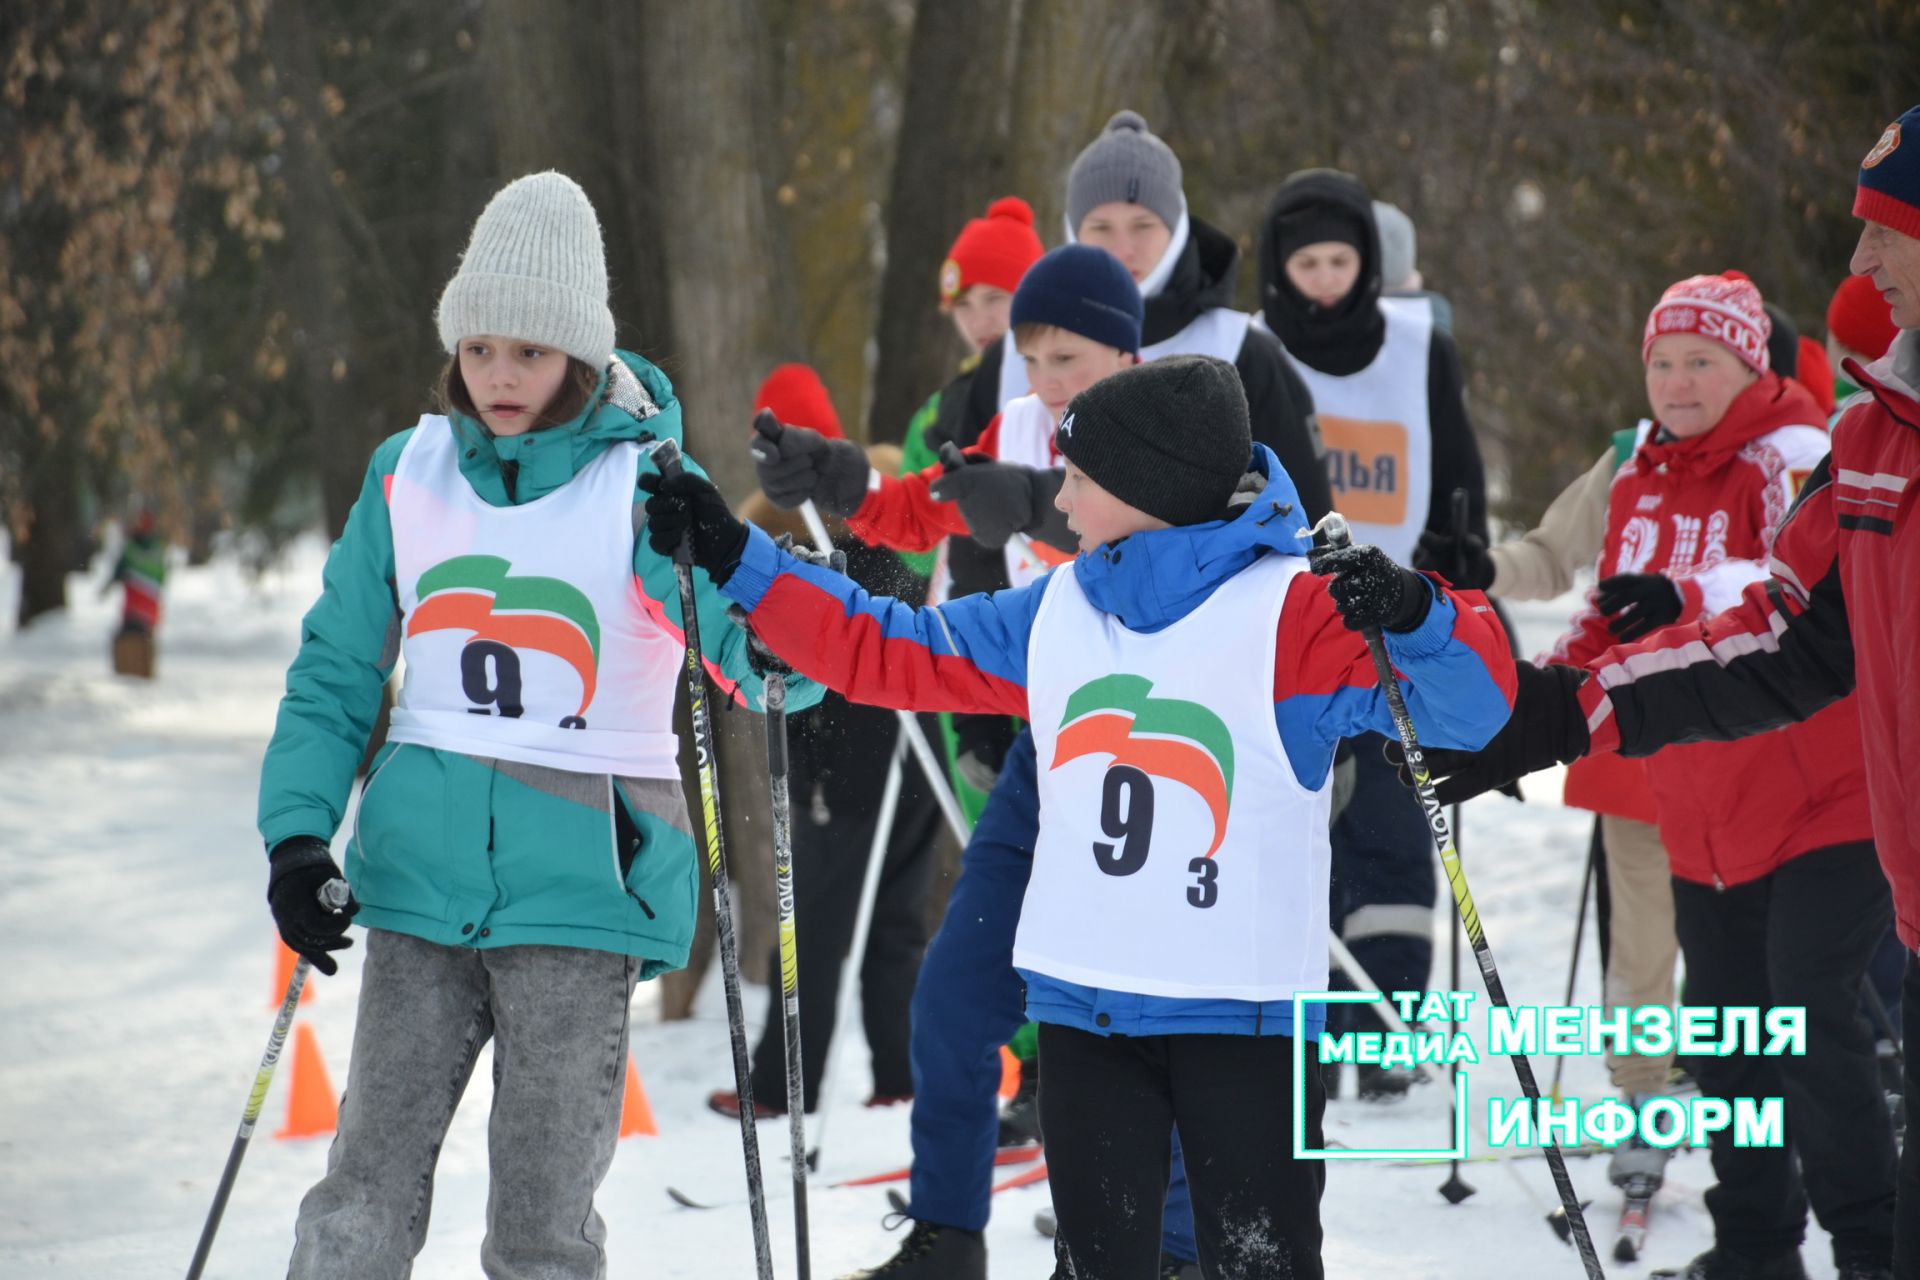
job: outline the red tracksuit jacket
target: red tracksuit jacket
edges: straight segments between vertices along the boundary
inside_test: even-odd
[[[1647,755],[1668,743],[1734,739],[1802,720],[1856,690],[1874,838],[1893,893],[1900,937],[1910,949],[1920,948],[1920,788],[1910,781],[1914,759],[1920,758],[1920,521],[1915,512],[1920,470],[1920,331],[1899,334],[1887,356],[1865,369],[1850,361],[1845,370],[1865,390],[1849,402],[1833,429],[1830,455],[1809,478],[1774,544],[1769,580],[1746,587],[1738,606],[1696,624],[1669,628],[1635,645],[1614,648],[1586,665],[1597,674],[1580,692],[1596,751],[1618,749],[1625,755]]]

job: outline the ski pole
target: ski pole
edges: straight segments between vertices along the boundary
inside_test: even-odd
[[[1484,928],[1468,887],[1443,806],[1439,802],[1378,626],[1361,630],[1393,720],[1461,920],[1492,1004],[1503,1009],[1510,1008]],[[1562,1152],[1556,1142],[1544,1148],[1552,1176],[1570,1225],[1573,1241],[1589,1280],[1602,1280],[1603,1273]],[[1516,1051],[1511,1058],[1524,1095],[1537,1116],[1542,1098],[1527,1055]],[[1335,550],[1352,545],[1347,523],[1337,512],[1330,512],[1316,526]]]
[[[1601,828],[1596,818],[1593,838],[1590,842],[1589,855],[1585,869],[1579,901],[1576,925],[1563,1005],[1571,1006],[1581,953],[1590,893],[1595,882],[1598,860],[1601,854]],[[1556,1104],[1561,1100],[1560,1086],[1565,1057],[1556,1057],[1550,1092],[1550,1096]]]
[[[805,1134],[802,1043],[799,1003],[796,921],[786,726],[786,685],[784,672],[775,669],[764,676],[769,772],[773,826],[773,859],[776,889],[787,1095],[794,1198],[794,1225],[798,1280],[811,1280],[807,1198],[807,1152]],[[751,1113],[751,1105],[743,1103],[743,1113]]]
[[[1470,520],[1470,496],[1464,487],[1456,487],[1451,494],[1450,521],[1455,557],[1455,578],[1464,577],[1464,557],[1461,553]],[[1449,1177],[1438,1191],[1451,1204],[1459,1204],[1477,1191],[1461,1177],[1459,1159],[1450,1161]],[[1449,928],[1449,991],[1458,990],[1460,983],[1460,952],[1461,926],[1457,913]],[[1451,1146],[1458,1131],[1457,1102],[1458,1061],[1449,1063],[1450,1100],[1448,1141]],[[1461,806],[1457,803],[1452,806],[1451,824],[1456,846],[1462,829]],[[1458,1016],[1453,1004],[1449,1000],[1449,1041],[1458,1034]],[[1556,1100],[1559,1065],[1556,1061]]]
[[[717,942],[720,955],[733,1062],[758,1280],[774,1279],[759,1147],[755,1125],[737,948],[721,822],[716,751],[707,699],[694,583],[692,534],[690,528],[673,554],[685,642],[685,676],[696,752],[704,837],[714,897]],[[670,478],[682,472],[682,457],[676,442],[666,439],[656,446],[652,456],[663,478]]]
[[[312,963],[302,955],[296,965],[244,1107],[240,1125],[215,1192],[215,1196],[187,1272],[187,1280],[197,1280],[202,1275],[227,1204],[297,1010]],[[346,881],[337,878],[326,881],[317,892],[323,905],[336,912],[344,909],[350,897]]]
[[[1448,1203],[1458,1205],[1478,1190],[1461,1176],[1459,1159],[1455,1158],[1450,1163],[1449,1177],[1437,1190]],[[1460,955],[1461,923],[1457,912],[1449,926],[1449,991],[1457,991],[1460,985]],[[1458,1061],[1452,1061],[1448,1066],[1449,1094],[1449,1127],[1447,1142],[1452,1145],[1459,1130],[1457,1078],[1459,1070]],[[1457,1009],[1449,999],[1449,1043],[1460,1033]],[[1461,826],[1461,807],[1457,803],[1452,806],[1451,827],[1457,843]],[[1462,491],[1456,490],[1456,497],[1460,496]]]
[[[878,894],[887,845],[890,839],[903,783],[906,744],[903,736],[897,740],[888,771],[868,855],[850,948],[842,972],[836,999],[836,1034],[829,1040],[823,1062],[815,1134],[816,1145],[809,1159],[818,1168],[828,1121],[832,1113],[835,1080],[844,1033],[863,962]]]
[[[897,714],[901,730],[922,770],[949,827],[962,848],[969,842],[971,831],[954,795],[945,772],[912,711],[898,710]],[[833,549],[831,538],[814,503],[808,500],[799,509],[817,550],[822,554],[831,554]]]

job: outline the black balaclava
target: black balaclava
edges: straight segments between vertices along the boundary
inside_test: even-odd
[[[1381,249],[1370,196],[1363,184],[1351,175],[1332,169],[1311,169],[1294,173],[1283,182],[1263,223],[1258,255],[1263,314],[1269,327],[1293,355],[1312,368],[1334,376],[1348,376],[1371,364],[1384,340],[1385,321],[1378,304],[1381,293]],[[1362,264],[1354,288],[1332,308],[1323,308],[1298,293],[1286,276],[1285,263],[1289,254],[1306,245],[1330,240],[1355,245]]]

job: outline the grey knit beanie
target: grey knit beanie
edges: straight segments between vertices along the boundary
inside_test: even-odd
[[[579,185],[561,173],[550,171],[521,177],[500,190],[482,211],[460,265],[441,297],[435,318],[446,351],[455,352],[462,338],[485,334],[521,339],[558,349],[599,370],[610,362],[616,328],[608,304],[608,283],[601,229],[592,205]]]
[[[1185,207],[1180,161],[1162,140],[1152,133],[1140,114],[1124,109],[1110,118],[1101,134],[1078,155],[1069,172],[1066,201],[1067,222],[1076,233],[1087,212],[1100,205],[1116,201],[1140,204],[1153,212],[1172,230]]]
[[[1416,268],[1417,241],[1414,225],[1406,213],[1393,204],[1376,200],[1372,204],[1381,246],[1381,276],[1384,289],[1389,292],[1403,287]]]
[[[1072,398],[1054,440],[1061,454],[1109,493],[1141,511],[1177,526],[1218,519],[1251,462],[1252,450],[1248,402],[1236,367],[1209,356],[1179,355],[1159,358],[1105,377]]]

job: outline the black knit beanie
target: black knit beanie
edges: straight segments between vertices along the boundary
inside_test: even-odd
[[[1218,518],[1250,464],[1252,444],[1247,400],[1236,366],[1210,356],[1182,355],[1159,358],[1106,377],[1072,398],[1055,436],[1057,449],[1104,490],[1134,507],[1172,525],[1190,525]]]

